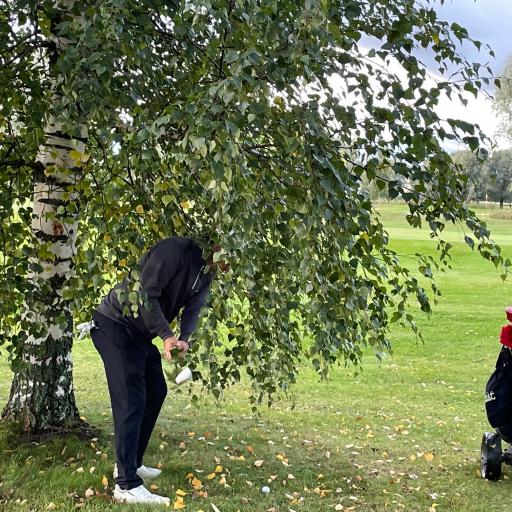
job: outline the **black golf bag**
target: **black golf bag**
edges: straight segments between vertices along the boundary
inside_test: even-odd
[[[495,369],[487,383],[485,405],[488,421],[496,429],[494,433],[484,433],[481,449],[481,473],[483,478],[490,480],[499,480],[501,473],[501,463],[512,464],[512,450],[502,451],[501,444],[502,440],[508,443],[512,443],[512,351],[505,345],[501,350],[497,360]]]

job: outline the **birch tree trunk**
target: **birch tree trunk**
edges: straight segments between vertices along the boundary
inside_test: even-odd
[[[45,142],[39,149],[36,160],[38,169],[34,172],[32,225],[33,245],[30,258],[30,272],[28,278],[33,288],[32,294],[26,297],[21,322],[24,329],[30,333],[22,348],[21,363],[16,367],[8,402],[1,415],[4,419],[22,423],[26,431],[39,432],[55,428],[74,426],[80,422],[74,395],[71,352],[72,346],[73,321],[69,301],[63,297],[63,289],[73,273],[78,220],[78,205],[75,191],[77,182],[81,176],[81,165],[84,158],[88,130],[83,125],[80,138],[69,135],[62,124],[49,115],[45,128]],[[59,93],[60,79],[53,69],[59,55],[69,43],[54,34],[49,64],[53,102],[56,107],[62,98]],[[70,2],[59,2],[54,25],[60,21],[70,6]]]

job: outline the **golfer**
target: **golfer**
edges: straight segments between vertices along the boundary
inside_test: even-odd
[[[167,388],[162,369],[160,349],[151,342],[157,336],[163,340],[163,351],[167,359],[172,360],[171,351],[177,349],[180,357],[184,356],[191,347],[190,338],[196,326],[201,308],[206,304],[212,278],[216,268],[211,257],[209,263],[203,259],[202,251],[192,239],[177,237],[172,237],[160,241],[143,256],[140,262],[140,277],[142,292],[146,297],[139,302],[137,314],[132,313],[128,302],[124,298],[129,288],[130,276],[111,290],[94,312],[93,317],[96,327],[91,333],[94,344],[104,363],[112,408],[115,436],[116,462],[113,474],[115,481],[114,499],[119,502],[169,504],[169,498],[153,494],[144,486],[144,482],[159,476],[160,470],[143,465],[143,456],[167,392]],[[181,310],[179,338],[171,329],[170,325]]]

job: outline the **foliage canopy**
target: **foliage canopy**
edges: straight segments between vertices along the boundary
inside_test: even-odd
[[[428,295],[413,270],[431,280],[437,261],[419,254],[410,270],[390,248],[388,234],[361,183],[364,179],[408,203],[410,225],[427,227],[438,244],[440,261],[447,264],[451,245],[441,239],[446,223],[461,223],[467,231],[466,242],[506,272],[499,248],[489,239],[489,231],[464,204],[465,179],[442,146],[447,140],[463,142],[475,151],[483,138],[478,127],[456,119],[443,119],[436,107],[443,95],[463,98],[467,91],[476,94],[491,71],[458,55],[455,41],[472,41],[463,27],[439,20],[432,6],[412,0],[303,0],[189,0],[185,1],[143,0],[61,1],[7,0],[0,9],[0,239],[1,335],[17,361],[30,329],[19,325],[24,298],[34,290],[30,257],[51,258],[44,244],[36,243],[30,226],[34,175],[42,171],[35,161],[48,118],[59,120],[68,136],[81,138],[84,125],[88,132],[86,153],[73,152],[79,172],[57,217],[80,215],[74,269],[63,284],[62,295],[79,319],[87,319],[102,293],[137,261],[143,250],[165,235],[211,236],[223,246],[233,268],[214,285],[210,310],[194,355],[198,371],[216,394],[245,367],[258,393],[272,393],[292,383],[305,356],[322,375],[338,359],[359,363],[365,344],[380,354],[391,350],[386,334],[392,322],[414,323],[408,303],[417,300],[423,312],[431,311]],[[453,63],[461,69],[452,80],[433,80],[416,55],[421,47],[434,52],[441,74]],[[370,50],[359,43],[367,35],[379,42]],[[61,52],[50,52],[56,36],[66,43]]]

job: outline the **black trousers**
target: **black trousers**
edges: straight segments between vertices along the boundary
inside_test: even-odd
[[[98,327],[91,331],[93,342],[104,363],[113,414],[116,456],[118,475],[116,482],[122,489],[131,489],[144,483],[136,472],[142,464],[143,456],[167,392],[167,387],[163,373],[160,352],[149,340],[140,339],[137,333],[120,323],[112,320],[98,313],[94,313],[93,318]]]

